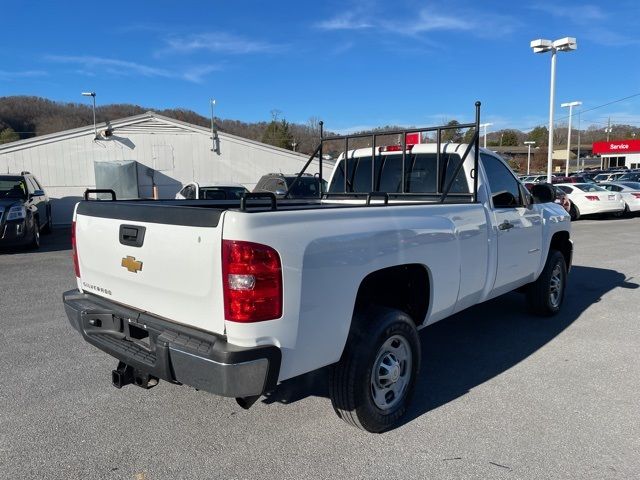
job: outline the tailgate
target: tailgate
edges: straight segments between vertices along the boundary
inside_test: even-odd
[[[166,319],[216,333],[224,333],[224,313],[222,301],[221,246],[222,228],[222,209],[115,202],[88,201],[79,203],[76,213],[76,237],[80,274],[79,287],[84,291]]]

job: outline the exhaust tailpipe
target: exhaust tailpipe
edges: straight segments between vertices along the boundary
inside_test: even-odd
[[[236,397],[236,401],[239,406],[244,409],[247,410],[252,407],[255,402],[260,398],[260,394],[255,396],[241,397]]]

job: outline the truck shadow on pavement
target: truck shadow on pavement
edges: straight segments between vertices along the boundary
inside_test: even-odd
[[[555,317],[543,318],[528,313],[524,295],[514,292],[473,307],[423,329],[420,333],[422,348],[422,365],[411,408],[400,426],[467,393],[472,389],[516,365],[554,339],[575,321],[592,305],[599,302],[605,294],[617,288],[636,289],[640,286],[621,273],[613,270],[581,266],[574,266],[571,271],[563,309]],[[327,367],[284,382],[263,400],[264,403],[292,403],[310,396],[329,397],[328,385],[331,367]]]

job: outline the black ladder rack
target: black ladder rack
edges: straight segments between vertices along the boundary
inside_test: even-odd
[[[372,204],[370,201],[373,196],[379,197],[385,193],[384,205],[388,204],[389,195],[395,197],[402,196],[407,198],[425,196],[424,194],[413,194],[406,192],[406,136],[413,133],[436,132],[436,166],[437,190],[435,194],[441,204],[447,200],[456,177],[467,159],[472,147],[474,151],[472,176],[473,180],[473,192],[469,194],[455,194],[456,197],[470,197],[473,203],[477,203],[478,183],[478,174],[480,117],[481,102],[477,101],[475,105],[475,122],[471,123],[417,128],[401,130],[393,130],[378,132],[371,134],[365,133],[352,135],[324,136],[323,121],[320,122],[320,142],[292,183],[283,198],[288,198],[291,191],[316,157],[319,159],[318,174],[320,180],[318,198],[323,199],[337,196],[341,197],[348,196],[352,198],[366,197],[366,205],[381,205],[377,202]],[[375,153],[377,136],[400,135],[401,139],[402,160],[401,179],[402,191],[390,193],[382,192],[376,192],[375,177]],[[364,138],[371,138],[372,161],[371,166],[371,192],[367,194],[348,192],[348,171],[349,143],[350,139]],[[442,132],[448,130],[463,129],[474,128],[474,134],[454,172],[446,186],[440,187],[444,183],[443,174],[440,170],[441,160]],[[344,141],[344,192],[327,193],[323,191],[323,146],[326,141]],[[434,195],[430,193],[426,195]]]

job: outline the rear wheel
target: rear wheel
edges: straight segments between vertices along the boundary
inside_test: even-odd
[[[382,432],[394,426],[405,414],[412,396],[420,364],[420,349],[417,329],[409,316],[397,310],[379,307],[374,307],[354,317],[354,324],[340,361],[334,367],[331,383],[331,398],[334,409],[339,417],[349,424],[370,432]]]
[[[578,209],[573,202],[571,204],[569,213],[572,221],[574,221],[579,220],[580,216],[580,213]]]
[[[561,252],[552,249],[549,253],[544,269],[536,281],[530,284],[527,289],[527,301],[530,307],[533,312],[543,316],[551,316],[556,314],[560,310],[564,297],[566,285],[567,271],[566,263],[564,257]]]

